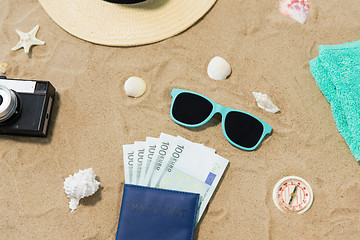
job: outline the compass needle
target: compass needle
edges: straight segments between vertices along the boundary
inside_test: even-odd
[[[291,192],[291,197],[289,202],[289,206],[291,204],[293,199],[296,194],[297,185],[296,184],[292,193]]]

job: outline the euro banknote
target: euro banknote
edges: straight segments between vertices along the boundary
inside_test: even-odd
[[[124,169],[125,183],[181,191],[199,193],[200,199],[198,209],[197,221],[199,221],[210,200],[213,196],[219,182],[222,177],[229,162],[228,160],[216,154],[216,150],[205,146],[199,143],[192,142],[182,137],[161,133],[159,138],[147,137],[145,142],[136,141],[134,144],[123,145]]]

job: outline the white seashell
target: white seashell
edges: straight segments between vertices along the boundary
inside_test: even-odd
[[[231,71],[231,67],[227,61],[222,58],[218,56],[216,56],[210,61],[208,65],[207,72],[209,77],[215,80],[223,80],[227,78],[230,75]]]
[[[66,193],[68,198],[70,198],[69,206],[72,212],[76,209],[79,204],[80,199],[86,197],[93,195],[98,189],[99,187],[100,182],[96,181],[95,178],[96,176],[92,168],[90,168],[83,170],[79,170],[79,172],[74,174],[73,176],[69,175],[69,177],[65,179],[64,184],[65,193]]]
[[[252,92],[252,93],[256,100],[258,107],[272,113],[276,113],[276,112],[280,111],[280,109],[272,103],[271,99],[269,98],[267,94],[263,94],[259,92]]]
[[[142,96],[145,92],[147,87],[145,82],[142,78],[138,77],[131,77],[127,79],[124,85],[124,89],[127,95],[131,97],[135,97],[136,98]]]
[[[9,66],[8,63],[1,63],[0,66],[0,73],[5,74],[8,66]]]

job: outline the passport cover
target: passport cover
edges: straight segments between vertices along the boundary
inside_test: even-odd
[[[128,184],[124,184],[124,189],[121,209],[116,237],[116,240],[145,240],[149,239],[164,240],[192,240],[195,226],[199,198],[199,194],[193,193],[170,190]]]

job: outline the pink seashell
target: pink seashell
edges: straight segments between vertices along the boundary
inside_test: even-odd
[[[282,14],[291,18],[297,21],[302,24],[304,24],[307,18],[309,10],[309,5],[307,0],[280,0],[280,6],[279,10]]]

